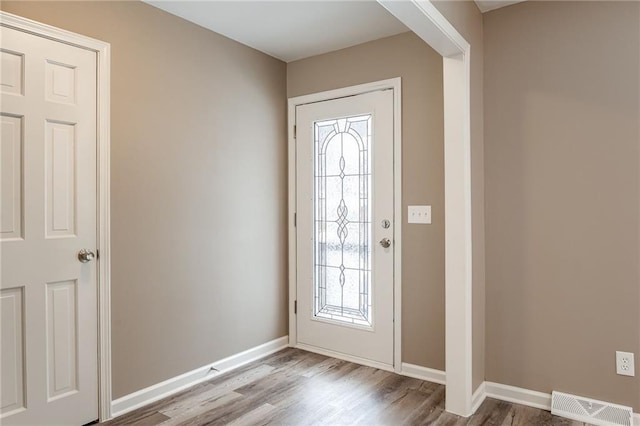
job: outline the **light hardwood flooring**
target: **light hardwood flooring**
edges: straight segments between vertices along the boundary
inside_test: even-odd
[[[552,416],[549,412],[490,399],[485,401],[474,416],[466,419],[444,412],[444,386],[296,349],[289,348],[195,386],[187,390],[124,415],[106,423],[110,426],[129,425],[141,426],[170,425],[368,425],[497,425],[566,425],[577,426],[584,424]]]

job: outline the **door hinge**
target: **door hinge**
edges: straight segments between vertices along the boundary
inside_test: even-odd
[[[294,303],[294,314],[297,314],[297,300],[295,300]]]
[[[295,140],[297,137],[297,125],[294,125],[293,128],[293,136]]]
[[[297,227],[297,213],[294,213],[294,227]]]

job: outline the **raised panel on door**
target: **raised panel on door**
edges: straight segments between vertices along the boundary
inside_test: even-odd
[[[2,350],[0,357],[0,375],[2,379],[0,394],[0,418],[24,410],[25,404],[24,337],[23,294],[23,288],[0,289],[0,343]]]
[[[23,140],[22,117],[8,114],[1,114],[0,155],[0,240],[22,239],[22,226],[23,194],[22,190],[23,178]]]
[[[10,51],[5,49],[0,49],[0,89],[2,93],[17,95],[22,95],[24,92],[24,56],[22,53]]]
[[[57,62],[48,58],[46,62],[46,73],[45,96],[47,101],[74,104],[76,103],[76,87],[77,83],[76,66]]]
[[[73,236],[75,234],[76,198],[76,132],[75,123],[56,122],[47,120],[45,127],[45,205],[46,237],[49,238]]]
[[[77,302],[76,298],[77,280],[71,280],[60,282],[47,283],[46,305],[47,363],[47,397],[49,401],[62,397],[77,390],[77,354],[78,350],[77,343]]]

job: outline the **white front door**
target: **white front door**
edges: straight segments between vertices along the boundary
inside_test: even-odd
[[[297,264],[297,339],[299,347],[347,357],[375,366],[391,368],[394,362],[393,237],[394,233],[393,130],[393,90],[385,90],[299,106],[296,110]]]
[[[1,421],[2,425],[80,425],[98,419],[97,328],[96,260],[81,263],[78,254],[81,249],[96,252],[97,231],[96,180],[96,53],[2,26],[0,89],[1,95],[0,198],[0,260],[1,272],[0,305],[1,327],[0,333]]]

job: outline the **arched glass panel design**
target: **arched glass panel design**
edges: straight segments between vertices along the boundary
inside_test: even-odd
[[[371,143],[372,114],[314,122],[314,249],[315,253],[314,284],[314,316],[363,326],[372,326],[371,283],[372,214],[371,189]]]

